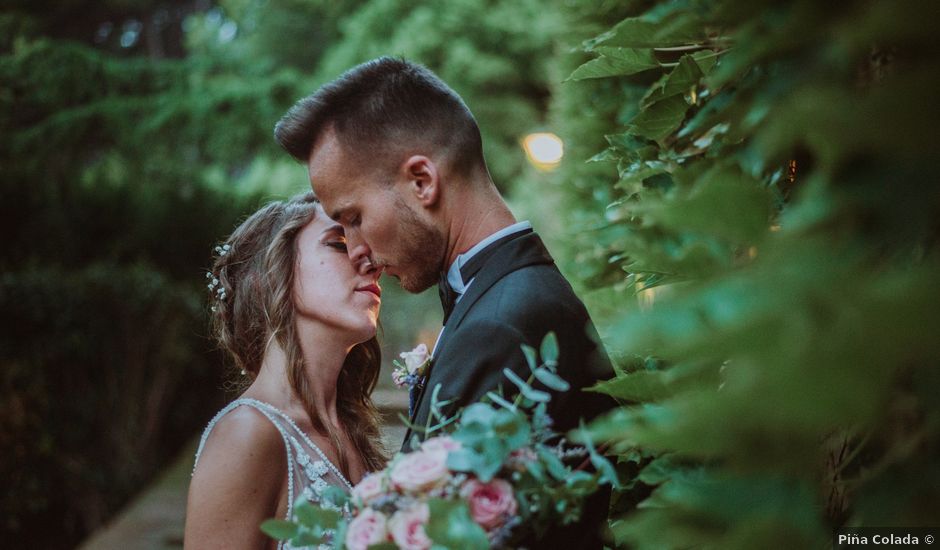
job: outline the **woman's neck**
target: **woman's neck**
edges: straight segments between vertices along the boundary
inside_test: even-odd
[[[288,355],[275,338],[270,339],[257,377],[244,395],[250,397],[258,397],[292,411],[314,414],[318,417],[310,421],[329,424],[335,429],[341,429],[337,408],[337,382],[339,373],[352,346],[341,344],[342,340],[311,324],[298,322],[297,333],[304,366],[304,376],[310,389],[311,403],[306,404],[290,385]]]

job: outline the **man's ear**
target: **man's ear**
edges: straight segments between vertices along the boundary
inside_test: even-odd
[[[402,175],[408,186],[408,191],[415,196],[424,207],[433,207],[440,199],[440,173],[434,161],[424,155],[413,155],[404,161],[401,167]]]

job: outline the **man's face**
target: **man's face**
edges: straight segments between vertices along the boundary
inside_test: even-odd
[[[430,222],[422,219],[418,204],[409,204],[408,182],[391,170],[384,173],[361,166],[345,153],[332,131],[327,131],[315,146],[308,162],[311,185],[327,214],[344,227],[350,259],[357,263],[363,255],[370,257],[374,264],[399,279],[401,287],[412,293],[420,292],[436,284],[444,262],[446,243],[442,232]]]

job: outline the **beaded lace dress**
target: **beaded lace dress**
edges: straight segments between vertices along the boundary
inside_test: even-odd
[[[255,399],[243,398],[233,401],[219,412],[208,424],[203,434],[195,457],[194,472],[205,443],[217,422],[229,412],[240,406],[248,406],[257,410],[272,422],[283,438],[287,460],[288,490],[287,512],[284,519],[291,519],[293,512],[293,504],[301,495],[311,503],[318,504],[325,489],[331,486],[339,487],[346,491],[352,491],[352,485],[290,417],[272,405]],[[282,542],[277,545],[278,550],[295,548],[288,542]],[[322,544],[320,548],[332,548]]]

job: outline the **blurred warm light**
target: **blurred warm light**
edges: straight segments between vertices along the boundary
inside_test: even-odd
[[[643,283],[637,283],[637,289],[636,296],[640,310],[643,311],[648,311],[652,309],[656,300],[656,297],[662,287],[644,288]]]
[[[528,159],[538,170],[549,171],[555,169],[560,163],[564,153],[563,141],[556,134],[545,132],[528,134],[523,140],[523,145]]]

